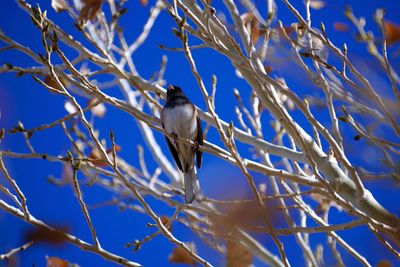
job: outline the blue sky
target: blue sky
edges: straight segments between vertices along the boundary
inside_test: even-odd
[[[34,216],[56,226],[67,226],[70,231],[85,240],[90,242],[91,236],[71,186],[58,187],[48,183],[47,176],[61,177],[62,165],[41,160],[6,160],[6,164],[10,172],[26,194],[31,211]],[[140,239],[153,232],[154,228],[145,226],[151,218],[129,211],[121,211],[115,206],[91,209],[92,219],[104,247],[112,252],[141,263],[145,266],[174,266],[166,260],[173,247],[162,235],[147,243],[136,253],[124,247],[125,243]],[[28,75],[17,77],[13,74],[0,74],[0,128],[11,129],[21,120],[27,129],[50,122],[66,114],[63,97],[49,93]],[[169,30],[175,26],[167,12],[163,12],[158,19],[146,43],[132,57],[141,76],[147,79],[158,70],[162,55],[168,55],[168,63],[165,78],[169,83],[179,84],[196,105],[205,108],[205,103],[182,53],[166,51],[158,48],[159,43],[171,47],[179,47],[180,43]],[[368,27],[377,30],[372,19],[375,8],[385,7],[389,21],[400,23],[398,17],[400,6],[396,1],[370,1],[328,1],[326,8],[311,11],[315,27],[322,20],[326,26],[328,34],[337,45],[347,42],[352,59],[361,65],[370,66],[364,70],[374,74],[372,81],[387,89],[390,85],[377,69],[378,63],[368,56],[364,45],[356,43],[353,32],[338,33],[332,28],[333,21],[347,22],[342,13],[345,5],[350,4],[357,15],[366,17]],[[235,102],[232,90],[236,86],[245,97],[249,94],[249,87],[244,81],[237,78],[229,61],[209,48],[192,52],[207,87],[211,88],[211,76],[216,73],[218,80],[216,104],[221,118],[227,121],[235,120],[233,107]],[[212,156],[205,154],[202,169],[198,172],[205,195],[217,198],[226,198],[230,195],[223,190],[229,185],[240,197],[250,196],[250,189],[238,169]],[[102,136],[106,139],[111,128],[114,132],[117,141],[122,147],[121,156],[131,164],[138,166],[137,145],[143,143],[134,119],[122,111],[108,107],[106,118],[95,120],[95,127],[99,128]],[[55,247],[39,244],[17,255],[20,266],[44,266],[46,255],[60,257],[83,266],[115,266],[99,257],[68,244]],[[34,27],[26,13],[19,9],[14,1],[7,0],[0,3],[1,10],[0,29],[21,43],[26,44],[34,51],[43,51],[38,30]],[[342,237],[354,246],[374,264],[382,259],[395,260],[363,226],[354,230],[341,233]],[[22,244],[24,236],[32,227],[0,210],[0,254]],[[32,143],[41,152],[63,156],[70,147],[61,127],[56,128],[35,134]],[[128,1],[128,13],[123,16],[122,22],[128,41],[133,41],[141,31],[154,0],[144,7],[137,1]],[[394,213],[399,214],[397,189],[389,182],[380,182],[375,184],[367,184],[378,200]],[[192,233],[177,222],[173,227],[175,236],[184,241],[195,241],[201,255],[217,266],[223,266],[224,259],[207,247]],[[284,76],[290,86],[298,85],[299,95],[306,95],[313,91],[309,84],[299,84],[303,73],[292,70],[283,64],[282,68],[274,68],[274,74]],[[83,187],[85,200],[89,205],[111,200],[113,194],[97,186],[87,187]],[[67,14],[57,14],[52,10],[48,1],[38,1],[42,8],[48,10],[48,17],[58,22],[67,31],[79,36]],[[29,152],[21,136],[8,134],[0,146],[2,150]],[[18,66],[28,66],[33,63],[26,57],[17,52],[8,51],[0,53],[0,64],[9,63]],[[293,266],[304,265],[299,251],[292,237],[285,237],[290,254],[299,256],[292,261]],[[378,162],[367,163],[360,153],[354,153],[351,160],[357,165],[366,166],[379,170],[385,167]],[[158,214],[172,216],[172,209],[149,197],[148,202]],[[279,17],[287,25],[296,20],[278,0]],[[351,150],[361,149],[364,143],[356,143],[349,137],[345,144]],[[257,237],[272,250],[276,251],[272,242],[265,235]],[[342,221],[349,217],[333,210],[332,220]],[[343,253],[344,261],[353,267],[358,265],[347,253]],[[208,139],[221,144],[216,131],[210,131]],[[145,151],[150,170],[154,170],[156,166],[149,153]],[[106,92],[121,98],[121,94],[115,87]],[[161,134],[155,133],[157,139],[163,147],[167,151]],[[389,48],[389,53],[395,55],[400,46],[396,45]],[[393,66],[399,71],[399,56],[393,58]],[[316,116],[323,120],[328,118],[325,109]],[[319,234],[312,242],[316,244],[325,238]],[[343,129],[348,136],[355,134],[349,129]],[[264,179],[260,174],[254,174],[258,181]],[[328,256],[328,264],[334,264],[333,259]],[[266,139],[273,137],[270,133],[265,132]],[[301,1],[294,1],[297,7],[301,7]],[[300,115],[301,126],[307,127]],[[262,266],[260,262],[255,261],[255,266]],[[0,182],[6,182],[0,175]],[[218,1],[214,1],[218,10]],[[260,4],[266,1],[255,1]],[[244,152],[247,157],[250,152]],[[6,265],[0,261],[0,266]]]

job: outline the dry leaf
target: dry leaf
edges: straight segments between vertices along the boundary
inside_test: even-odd
[[[172,263],[186,264],[194,266],[196,265],[196,261],[184,250],[180,247],[175,247],[169,256],[168,260]],[[186,244],[191,250],[195,252],[196,251],[195,244],[193,243],[188,243],[190,244]]]
[[[67,267],[69,266],[69,262],[65,260],[61,259],[57,257],[47,257],[46,255],[46,267]]]
[[[92,149],[92,150],[88,157],[94,165],[100,167],[104,167],[108,165],[107,161],[104,157],[102,153],[96,147]],[[114,147],[116,153],[120,151],[121,151],[122,147],[116,144]],[[106,150],[107,154],[111,155],[112,151],[112,148],[109,148]]]
[[[37,227],[37,228],[27,231],[24,235],[25,240],[29,241],[42,242],[48,243],[54,245],[59,245],[64,243],[65,241],[65,234],[62,232],[68,232],[68,229],[65,227],[59,227],[60,231],[52,230],[49,229],[44,227]]]
[[[378,262],[376,266],[377,267],[391,267],[393,266],[391,262],[388,260],[382,260]]]
[[[52,1],[51,5],[53,9],[57,12],[59,12],[63,11],[68,10],[69,6],[66,2],[65,0],[52,0]]]
[[[84,22],[88,20],[93,20],[95,17],[97,13],[101,8],[102,4],[102,0],[83,0],[83,7],[81,8],[79,16],[79,20],[82,22]]]
[[[61,87],[54,79],[54,78],[50,76],[46,76],[44,80],[45,83],[49,86],[53,88],[61,91],[62,88]],[[58,77],[58,78],[60,82],[64,87],[64,88],[68,86],[67,85],[68,83],[64,81],[65,80],[61,78],[63,77]]]
[[[114,149],[116,153],[121,151],[122,150],[121,145],[120,147],[117,143],[114,147]],[[112,153],[113,148],[112,150],[112,148],[109,148],[106,150],[108,154]]]
[[[277,32],[279,35],[280,36],[283,38],[285,35],[285,34],[289,36],[290,36],[294,29],[293,30],[292,26],[283,26],[283,30],[282,28],[277,28]]]
[[[251,39],[254,44],[258,39],[260,35],[259,26],[259,24],[256,18],[254,16],[250,23],[251,33]]]
[[[271,66],[270,65],[266,65],[265,67],[264,65],[264,69],[267,74],[271,73],[273,70]]]
[[[349,28],[347,24],[340,22],[334,22],[333,25],[333,27],[336,31],[341,32],[348,32],[349,30]]]
[[[386,37],[386,41],[389,46],[395,42],[396,42],[400,41],[400,26],[391,22],[387,21],[386,21],[384,25],[385,27]]]
[[[171,232],[172,230],[172,223],[167,227],[167,226],[169,222],[170,218],[166,216],[162,216],[161,219],[162,222],[164,226],[166,226],[168,230]]]
[[[104,167],[108,165],[107,161],[106,160],[103,156],[101,152],[96,148],[94,148],[88,157],[93,165],[100,167]]]
[[[310,3],[310,7],[314,9],[318,10],[326,6],[326,3],[324,1],[316,0],[311,0]]]
[[[94,115],[100,118],[103,118],[106,112],[106,106],[102,103],[101,103],[90,109],[93,115]],[[93,98],[88,101],[88,105],[92,105],[98,99],[94,98]]]
[[[251,253],[240,245],[239,243],[231,241],[227,241],[227,248],[226,257],[227,261],[226,266],[229,267],[247,267],[251,265],[252,263],[252,257]]]
[[[306,27],[302,24],[295,22],[296,23],[292,23],[290,27],[290,32],[292,31],[296,33],[298,37],[298,38],[302,38],[304,35],[306,31]]]
[[[258,21],[254,15],[254,14],[248,12],[244,14],[243,13],[242,18],[243,22],[247,30],[250,34],[251,39],[254,44],[258,39],[260,36],[260,32],[259,25]]]

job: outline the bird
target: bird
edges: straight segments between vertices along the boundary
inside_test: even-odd
[[[200,119],[197,111],[194,105],[186,96],[179,86],[169,85],[167,89],[167,95],[165,104],[161,112],[161,120],[162,126],[166,133],[170,133],[170,136],[165,135],[166,142],[179,170],[183,173],[185,192],[185,202],[188,204],[192,203],[195,198],[199,203],[203,199],[196,171],[195,160],[196,157],[197,168],[200,168],[202,163],[202,151],[199,150],[199,146],[204,144]],[[178,137],[194,141],[194,145],[186,144],[178,141]]]

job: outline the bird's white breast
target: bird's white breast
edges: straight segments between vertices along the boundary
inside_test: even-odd
[[[163,110],[164,124],[165,130],[170,133],[175,133],[179,136],[183,138],[192,139],[196,136],[197,128],[197,124],[196,117],[194,113],[194,108],[190,105],[183,105],[181,106],[176,106],[172,108],[168,108]]]

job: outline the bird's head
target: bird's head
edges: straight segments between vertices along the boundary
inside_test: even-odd
[[[173,85],[170,84],[167,89],[167,100],[173,96],[183,95],[183,92],[181,88],[177,86]]]

